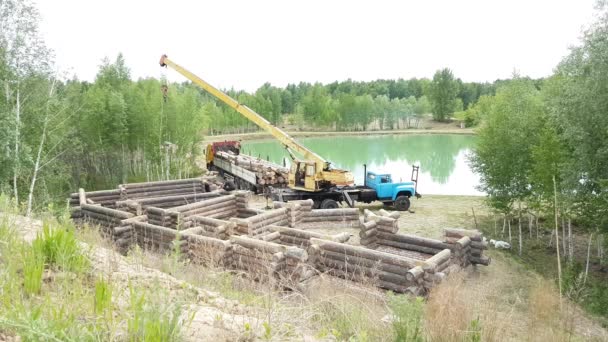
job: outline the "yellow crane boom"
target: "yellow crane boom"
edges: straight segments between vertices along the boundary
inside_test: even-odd
[[[350,172],[344,170],[334,169],[330,169],[330,163],[320,156],[306,147],[296,141],[284,131],[273,125],[263,117],[245,105],[240,103],[236,100],[176,63],[169,59],[167,55],[163,55],[160,60],[160,65],[170,67],[212,95],[232,108],[270,134],[288,149],[298,153],[306,160],[300,161],[294,159],[295,165],[290,173],[289,181],[290,187],[307,191],[316,191],[333,186],[340,185],[354,185],[354,178]],[[310,164],[314,164],[314,168],[310,169]],[[298,178],[299,172],[303,175]]]

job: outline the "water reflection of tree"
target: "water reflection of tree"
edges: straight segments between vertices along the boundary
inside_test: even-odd
[[[471,147],[473,142],[473,137],[457,135],[432,135],[401,135],[379,136],[359,136],[308,138],[301,140],[307,147],[333,162],[334,166],[350,170],[354,170],[364,163],[370,164],[383,165],[388,161],[395,162],[405,162],[409,164],[419,164],[424,171],[429,173],[433,181],[443,184],[447,182],[455,167],[457,157],[460,150]],[[245,152],[251,149],[257,157],[259,153],[264,159],[268,155],[273,162],[281,163],[283,157],[288,157],[283,148],[276,142],[249,142],[245,144]]]

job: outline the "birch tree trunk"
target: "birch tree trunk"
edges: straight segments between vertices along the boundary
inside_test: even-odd
[[[560,251],[559,240],[558,219],[558,215],[557,196],[556,183],[555,176],[553,176],[554,196],[554,211],[555,225],[556,247],[557,254],[558,274],[559,291],[560,299],[560,310],[561,308],[562,291],[561,272],[561,266]]]
[[[56,80],[54,79],[51,85],[49,92],[49,96],[46,109],[42,133],[39,144],[33,174],[30,183],[26,213],[27,218],[31,216],[33,197],[35,186],[40,168],[40,164],[42,152],[45,143],[47,132],[49,117],[49,105],[48,101],[50,101],[53,95]]]
[[[563,216],[561,217],[562,231],[562,252],[565,257],[567,254],[566,237],[566,233],[565,220]]]
[[[508,230],[509,242],[512,246],[512,236],[511,225],[511,221],[509,217],[508,224]]]
[[[572,232],[571,225],[571,220],[569,217],[568,222],[568,258],[570,263],[572,263],[574,258],[574,249]]]
[[[583,284],[586,284],[587,276],[588,276],[589,264],[591,248],[593,233],[590,233],[588,244],[587,255],[585,271],[584,279]]]
[[[519,239],[519,255],[521,258],[523,246],[522,237],[522,222],[521,224],[522,218],[521,205],[521,201],[519,201],[518,223]]]
[[[15,160],[15,164],[13,170],[13,183],[15,203],[19,203],[18,183],[17,181],[20,170],[20,128],[21,122],[20,118],[21,114],[20,89],[19,84],[17,84],[16,97],[15,116],[16,120],[15,125],[15,141],[14,146]]]

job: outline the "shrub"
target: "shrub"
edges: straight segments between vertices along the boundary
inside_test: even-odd
[[[399,295],[389,294],[389,306],[392,312],[392,326],[396,341],[413,341],[411,342],[423,341],[422,328],[421,319],[422,321],[423,307],[424,303],[422,298],[419,297],[412,299],[405,295]]]
[[[42,234],[37,236],[33,243],[34,245],[38,244],[40,247],[44,256],[44,260],[50,265],[54,265],[64,270],[80,273],[86,270],[89,265],[89,260],[83,252],[74,234],[74,230],[69,228],[53,228],[48,224],[44,222]]]

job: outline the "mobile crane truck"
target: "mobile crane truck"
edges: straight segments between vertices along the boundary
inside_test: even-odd
[[[328,209],[337,208],[340,202],[345,202],[352,208],[356,200],[368,203],[378,200],[387,205],[394,205],[395,209],[404,211],[409,209],[411,196],[420,197],[417,191],[418,166],[414,166],[412,172],[412,180],[408,182],[393,183],[390,175],[365,171],[365,185],[355,187],[353,174],[348,171],[332,167],[331,163],[295,140],[285,132],[272,124],[254,111],[169,59],[166,54],[160,58],[160,67],[170,67],[216,98],[232,108],[267,132],[280,142],[285,148],[292,160],[288,176],[287,189],[272,189],[273,199],[281,201],[312,199],[316,208]],[[255,179],[252,175],[236,165],[228,164],[224,161],[215,162],[214,151],[231,151],[239,154],[240,142],[231,142],[215,143],[208,145],[206,156],[208,165],[216,167],[227,173],[239,183],[248,183],[251,189],[256,189]],[[294,152],[302,156],[302,159],[295,157]]]

